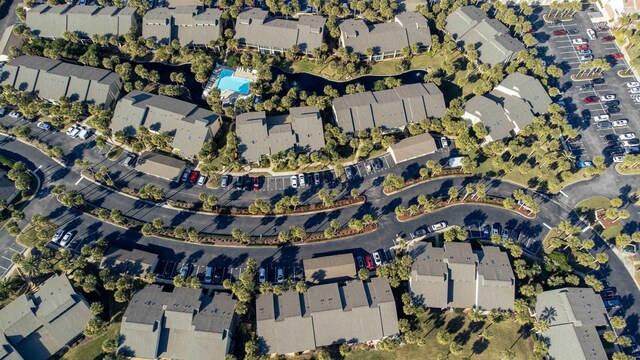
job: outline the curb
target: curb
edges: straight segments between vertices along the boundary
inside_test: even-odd
[[[460,178],[471,177],[477,177],[477,175],[469,174],[460,174],[456,175],[448,175],[434,178],[430,178],[423,180],[425,181],[420,181],[393,191],[394,192],[386,193],[384,190],[382,191],[385,196],[392,196],[397,194],[414,187],[417,186],[433,181],[450,178],[455,178],[462,177]]]
[[[20,142],[26,145],[34,148],[39,151],[46,156],[60,165],[65,168],[67,167],[66,164],[54,157],[52,157],[41,149],[27,141],[26,141],[8,133],[0,132],[0,135],[2,135],[6,137],[11,138]],[[49,146],[48,143],[47,146]]]
[[[432,214],[439,211],[449,207],[468,205],[483,206],[488,206],[497,208],[512,212],[517,214],[527,219],[532,220],[536,218],[535,214],[531,217],[526,216],[521,213],[514,210],[505,208],[505,207],[492,204],[482,203],[456,203],[444,206],[427,213],[424,212],[415,216],[409,218],[404,220],[400,220],[396,214],[396,220],[401,223],[411,221],[421,217],[425,215]]]

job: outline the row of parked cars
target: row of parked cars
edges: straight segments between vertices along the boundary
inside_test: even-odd
[[[198,171],[194,170],[186,169],[183,173],[180,179],[182,183],[197,183],[197,185],[201,186],[205,185],[208,179],[208,175],[202,174]]]
[[[68,247],[73,239],[75,235],[75,231],[68,231],[68,232],[63,229],[58,229],[54,235],[51,240],[51,242],[59,245],[62,247]]]
[[[76,124],[74,124],[66,130],[66,134],[72,138],[75,139],[80,138],[80,139],[84,140],[91,136],[92,132],[93,132],[91,128]]]
[[[367,254],[363,256],[357,256],[356,258],[358,269],[366,269],[373,272],[376,268],[381,266],[391,261],[392,257],[391,253],[382,249],[378,249],[370,254]]]

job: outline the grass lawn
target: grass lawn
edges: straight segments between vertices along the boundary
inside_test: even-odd
[[[110,339],[114,339],[119,336],[120,322],[113,321],[108,327],[106,332],[94,338],[85,340],[84,342],[72,349],[62,357],[62,359],[71,360],[87,360],[102,359],[103,357],[102,345],[105,340]]]
[[[453,313],[446,313],[443,318],[443,322],[437,323],[435,317],[427,313],[423,317],[422,333],[426,340],[424,346],[412,345],[405,345],[394,352],[380,351],[356,351],[347,356],[346,359],[353,360],[435,359],[439,353],[448,353],[449,346],[440,345],[436,339],[438,331],[448,328],[452,334],[452,339],[463,344],[463,352],[458,356],[452,356],[452,358],[472,358],[476,360],[499,360],[501,351],[508,348],[514,351],[517,359],[529,359],[531,352],[528,346],[528,342],[519,332],[520,326],[509,319],[505,319],[501,322],[490,325],[484,323],[472,324],[466,316]],[[494,333],[493,337],[487,342],[482,341],[478,336],[486,326],[490,326]]]
[[[616,164],[615,166],[615,170],[619,173],[625,175],[635,175],[640,174],[640,167],[633,168],[629,168],[625,167],[621,164]]]
[[[107,158],[110,160],[115,161],[119,158],[122,153],[124,149],[122,147],[115,145],[110,149],[110,150],[108,154],[107,153]]]
[[[542,247],[543,251],[547,254],[551,253],[556,248],[549,245],[549,241],[554,238],[558,237],[562,234],[555,228],[554,228],[549,231],[549,232],[545,237],[542,243]]]
[[[0,154],[0,168],[1,168],[8,171],[9,170],[11,170],[15,161],[5,156]]]
[[[30,248],[35,247],[37,243],[41,242],[37,237],[37,231],[36,227],[35,227],[30,224],[28,224],[22,232],[22,233],[17,236],[16,241],[20,244],[26,247]],[[58,227],[54,222],[50,222],[46,227],[46,231],[49,235],[46,237],[52,237]]]
[[[607,198],[603,196],[599,196],[595,197],[584,200],[576,205],[576,208],[582,208],[586,209],[593,210],[604,208],[609,208],[610,206],[610,199]]]
[[[595,197],[584,200],[576,205],[576,208],[579,215],[588,217],[589,222],[593,224],[595,221],[595,210],[602,209],[607,209],[611,207],[610,199],[602,196]],[[615,225],[603,230],[599,224],[594,227],[606,241],[613,241],[616,236],[620,235],[623,229],[622,223],[618,220]]]

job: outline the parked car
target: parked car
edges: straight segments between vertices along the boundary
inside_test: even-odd
[[[580,58],[581,61],[590,61],[594,59],[593,55],[581,55]]]
[[[0,107],[0,116],[4,116],[6,111],[6,108],[2,107]]]
[[[298,177],[296,175],[292,175],[291,178],[291,187],[295,188],[294,189],[298,187]]]
[[[378,171],[382,170],[383,166],[382,160],[379,158],[375,158],[373,161],[373,166],[374,170]]]
[[[357,259],[358,268],[360,269],[365,267],[364,264],[364,260],[362,256],[358,256]]]
[[[565,30],[555,30],[554,32],[553,30],[553,35],[556,36],[560,36],[567,35],[567,31]]]
[[[604,77],[598,77],[600,78],[596,78],[591,81],[594,84],[604,84],[605,82],[605,81]]]
[[[635,87],[637,88],[632,88],[627,91],[631,94],[640,94],[640,87]]]
[[[62,237],[65,233],[64,229],[58,229],[52,238],[51,241],[54,243],[58,243]]]
[[[593,84],[586,84],[579,87],[578,91],[581,92],[583,92],[588,91],[593,89]]]
[[[617,155],[612,157],[612,161],[615,163],[620,163],[624,161],[624,156],[622,155]]]
[[[586,109],[581,112],[582,117],[586,120],[590,120],[591,118],[591,114],[590,110]]]
[[[578,50],[587,50],[589,49],[588,45],[584,44],[583,45],[579,45],[575,47],[577,51]]]
[[[373,271],[375,268],[371,255],[366,255],[365,258],[365,266],[368,270]]]
[[[598,102],[598,97],[596,96],[589,96],[584,99],[584,103],[594,103]]]
[[[447,227],[447,222],[445,221],[441,221],[437,223],[436,223],[431,226],[432,231],[436,231],[441,230]]]
[[[587,40],[578,38],[579,39],[573,39],[572,42],[573,45],[579,45],[588,44],[588,42]]]
[[[620,59],[624,58],[624,54],[622,53],[615,53],[611,54],[611,56],[613,59]]]
[[[618,135],[616,134],[609,134],[605,135],[604,139],[608,141],[618,141],[619,139]]]
[[[592,165],[594,164],[590,161],[578,161],[576,164],[577,167],[580,168],[586,168],[594,166]]]
[[[46,122],[41,121],[37,123],[37,127],[38,127],[44,130],[50,130],[51,126],[50,124]]]
[[[299,179],[299,186],[302,187],[306,186],[305,174],[304,176],[304,174],[300,174],[298,175]]]
[[[584,50],[579,50],[576,52],[580,55],[588,55],[592,54],[592,51],[588,49]]]
[[[60,242],[60,245],[64,247],[66,247],[70,244],[73,239],[75,235],[75,232],[73,231],[69,231],[63,236]]]
[[[188,181],[191,183],[196,183],[198,179],[199,175],[199,172],[194,170],[195,171],[191,171],[189,176]]]
[[[235,183],[235,186],[234,186],[236,190],[242,190],[244,186],[243,176],[238,176]]]
[[[205,270],[204,281],[206,283],[212,283],[213,277],[213,267],[209,266],[207,266]]]
[[[492,231],[491,235],[498,235],[498,237],[501,233],[501,225],[499,223],[495,223],[492,227]]]
[[[122,162],[121,164],[124,166],[129,167],[133,167],[135,163],[135,158],[137,157],[133,154],[129,153]]]
[[[602,38],[602,42],[613,42],[615,39],[615,37],[613,36],[606,36]]]
[[[191,267],[191,264],[188,263],[183,265],[180,271],[180,274],[181,276],[186,278],[189,275]]]
[[[640,152],[640,147],[636,146],[632,146],[634,147],[626,147],[624,150],[626,155],[627,154],[639,154]]]
[[[567,30],[569,34],[574,34],[574,35],[579,33],[580,31],[577,29],[571,29]]]
[[[628,124],[628,120],[626,119],[619,119],[621,120],[612,121],[612,126],[615,127],[620,127],[627,126]]]
[[[69,130],[68,130],[67,134],[72,138],[75,139],[83,128],[78,126],[76,126]]]
[[[640,82],[627,82],[626,84],[627,88],[635,88],[640,87]]]
[[[197,182],[198,185],[201,186],[205,185],[207,181],[208,177],[207,175],[200,175]]]
[[[222,188],[226,188],[229,184],[231,181],[231,176],[229,175],[223,175],[221,179],[221,186]]]
[[[69,136],[73,133],[73,131],[77,129],[77,125],[73,124],[75,125],[73,125],[69,128],[66,131],[66,135],[70,135]]]
[[[616,107],[620,105],[620,101],[618,100],[609,100],[611,101],[606,101],[604,104],[605,107]]]
[[[629,146],[636,146],[640,145],[640,139],[632,139],[630,140],[626,140],[622,142],[622,146],[628,147]]]
[[[576,137],[572,138],[567,138],[565,141],[568,143],[574,143],[580,141],[582,138],[581,134],[578,134]]]
[[[588,28],[586,31],[587,34],[591,40],[596,40],[597,38],[596,32],[592,29]]]
[[[276,273],[276,282],[279,283],[283,283],[284,281],[284,269],[282,268],[277,268]]]
[[[621,306],[621,301],[619,296],[615,296],[613,297],[604,299],[603,302],[604,305],[607,310]]]
[[[264,283],[266,280],[266,270],[262,267],[259,269],[258,276],[259,283]]]
[[[617,99],[615,94],[608,94],[599,97],[600,101],[608,101]]]
[[[423,228],[417,228],[412,234],[412,236],[417,238],[418,237],[425,236],[427,234],[427,230]]]
[[[612,128],[612,123],[607,121],[601,121],[603,122],[598,122],[596,125],[597,129],[600,130],[611,128]]]
[[[181,177],[181,182],[185,182],[187,181],[189,177],[190,171],[189,169],[185,169]]]
[[[351,180],[353,177],[353,170],[351,166],[346,166],[344,169],[347,180]]]
[[[510,233],[508,229],[506,228],[504,228],[502,232],[502,239],[505,240],[509,238]]]
[[[321,177],[319,173],[314,173],[313,176],[314,181],[314,185],[316,185],[316,186],[321,184]]]
[[[372,253],[373,257],[376,267],[378,267],[382,265],[382,260],[380,254],[376,251]]]
[[[20,119],[24,116],[18,111],[12,111],[9,113],[9,117],[16,119]]]
[[[256,191],[260,190],[260,182],[259,177],[253,177],[253,190]]]
[[[594,122],[607,121],[610,119],[610,116],[606,114],[601,114],[603,115],[597,115],[593,117]]]
[[[440,138],[441,146],[444,149],[448,148],[449,144],[447,139],[446,137],[442,137]]]
[[[491,226],[489,225],[485,225],[483,228],[482,233],[482,237],[485,239],[490,239],[491,233]]]
[[[71,138],[76,139],[82,135],[82,136],[86,136],[86,130],[84,126],[78,126],[75,131],[72,132],[71,137]]]
[[[616,114],[621,112],[620,108],[615,106],[611,106],[613,107],[606,107],[608,114]]]

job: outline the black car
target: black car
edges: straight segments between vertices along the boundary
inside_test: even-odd
[[[244,185],[243,177],[242,176],[238,176],[235,183],[235,189],[240,190],[242,190]]]
[[[329,171],[325,171],[324,174],[324,180],[326,183],[330,183],[332,180],[332,173]]]
[[[616,134],[608,134],[603,138],[608,141],[618,141],[619,139],[618,135]]]
[[[608,114],[616,114],[620,112],[621,111],[619,107],[609,107],[605,110],[607,110]]]
[[[616,107],[620,105],[620,101],[618,100],[610,100],[605,102],[604,105],[608,107]]]
[[[579,87],[578,91],[582,92],[585,91],[592,90],[594,86],[593,85],[593,84],[588,83],[590,84],[586,84],[580,87]]]
[[[567,31],[569,32],[567,33],[572,34],[578,34],[579,32],[579,30],[577,29],[572,29]]]
[[[373,166],[374,170],[379,171],[382,169],[383,165],[382,160],[379,158],[377,158],[373,160]]]
[[[608,147],[616,147],[621,145],[619,141],[617,140],[610,140],[612,141],[608,141],[607,146]]]
[[[602,77],[594,79],[592,81],[593,84],[603,84],[605,83],[605,79]]]
[[[616,146],[618,147],[613,147],[605,149],[605,152],[607,152],[611,154],[616,153],[624,153],[624,149],[622,147]]]
[[[605,121],[603,121],[596,124],[597,129],[605,129],[612,128],[612,126],[611,122]]]
[[[589,120],[591,119],[591,115],[590,110],[586,109],[581,112],[582,116],[585,120]]]

